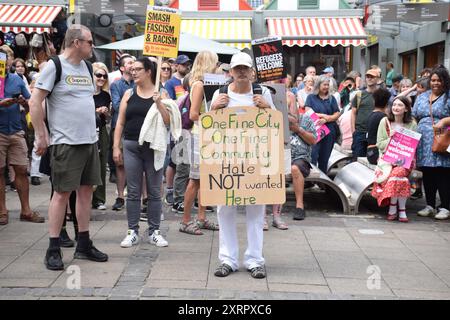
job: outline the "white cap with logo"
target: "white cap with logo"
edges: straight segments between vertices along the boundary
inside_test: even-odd
[[[230,63],[230,67],[231,69],[236,67],[237,66],[242,65],[246,66],[250,68],[253,66],[253,61],[250,55],[246,53],[242,52],[239,52],[233,55]]]

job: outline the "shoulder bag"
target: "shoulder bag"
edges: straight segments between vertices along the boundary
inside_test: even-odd
[[[434,129],[433,127],[434,137],[434,138],[432,146],[432,152],[435,153],[443,154],[447,154],[447,150],[450,144],[450,132],[447,128],[441,129]],[[432,108],[431,95],[430,98],[429,104],[430,110],[430,116],[432,121],[432,125],[434,125],[434,120],[432,112]]]

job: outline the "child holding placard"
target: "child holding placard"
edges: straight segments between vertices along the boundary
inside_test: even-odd
[[[387,149],[392,136],[402,127],[410,130],[415,131],[417,126],[411,115],[411,100],[404,96],[397,96],[394,100],[392,105],[389,109],[387,117],[382,119],[379,124],[376,144],[379,150],[380,155],[375,173],[375,181],[373,186],[372,195],[377,201],[379,206],[387,205],[387,202],[390,201],[388,216],[387,220],[392,221],[397,219],[401,222],[408,222],[405,205],[407,199],[410,195],[410,184],[408,178],[414,166],[414,162],[409,168],[401,166],[403,164],[392,164],[384,160],[383,157]]]

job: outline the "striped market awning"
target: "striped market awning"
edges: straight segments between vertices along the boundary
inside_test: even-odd
[[[53,21],[62,10],[62,6],[22,5],[18,5],[0,4],[0,31],[5,33],[11,31],[15,33],[24,32],[28,34],[33,32],[38,33],[51,32],[51,26]]]
[[[252,36],[251,33],[251,19],[183,19],[181,23],[181,28],[182,32],[189,33],[200,37],[205,38],[219,42],[229,46],[235,47],[239,49],[250,48]]]
[[[296,46],[336,46],[340,45],[345,46],[367,46],[367,35],[363,28],[360,19],[356,17],[347,18],[341,17],[322,17],[320,18],[306,17],[304,18],[268,18],[267,21],[270,36],[281,36],[283,39],[283,44],[291,47]]]

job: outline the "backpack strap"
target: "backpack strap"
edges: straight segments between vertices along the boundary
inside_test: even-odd
[[[227,94],[228,92],[228,90],[229,84],[227,84],[225,85],[220,87],[219,90],[219,94]]]
[[[228,92],[228,90],[229,84],[225,84],[227,85],[222,86],[219,88],[219,92],[220,94],[224,93],[227,94]],[[257,83],[252,83],[252,90],[254,93],[255,89],[261,89],[262,92],[262,86]]]
[[[86,60],[84,60],[85,63],[87,67],[90,74],[91,78],[93,78],[93,68],[92,63]]]
[[[54,87],[60,82],[62,73],[62,66],[61,61],[58,55],[56,55],[51,57],[47,60],[50,61],[51,59],[55,65],[56,70],[56,74],[54,83]],[[93,78],[93,67],[91,63],[89,61],[85,60],[84,61],[90,74],[91,78]],[[48,94],[49,97],[53,90]]]
[[[356,94],[357,103],[356,105],[356,109],[358,110],[360,106],[362,98],[362,92],[360,89]]]
[[[52,60],[54,64],[56,69],[56,74],[54,83],[54,87],[56,86],[59,81],[60,83],[62,71],[62,67],[61,62],[59,56],[56,55],[49,58],[48,61]],[[53,91],[53,88],[51,92],[49,92],[48,96],[50,96]]]

